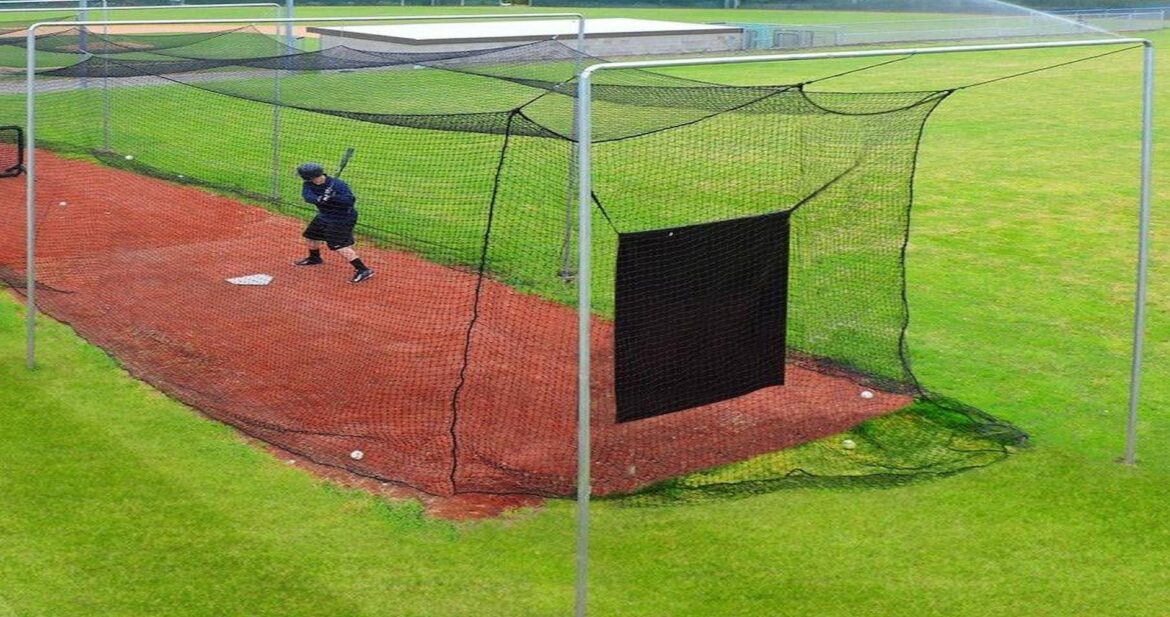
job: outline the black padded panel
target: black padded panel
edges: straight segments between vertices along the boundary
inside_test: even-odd
[[[790,217],[787,211],[759,216],[669,229],[620,234],[617,264],[615,329],[615,381],[618,422],[622,422],[674,412],[729,399],[764,387],[784,384],[785,335]]]

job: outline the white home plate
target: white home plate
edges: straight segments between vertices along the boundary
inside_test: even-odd
[[[250,275],[226,279],[230,283],[237,285],[267,285],[273,280],[272,276],[265,274],[254,274]]]

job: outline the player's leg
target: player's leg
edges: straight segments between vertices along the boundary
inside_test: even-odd
[[[355,242],[354,231],[357,221],[357,213],[354,209],[352,216],[338,222],[331,230],[332,236],[328,242],[329,248],[338,251],[351,265],[355,271],[350,280],[351,283],[359,283],[373,276],[374,271],[365,265],[353,248]]]
[[[356,223],[356,216],[352,219],[336,221],[329,223],[326,243],[330,249],[336,251],[354,267],[355,272],[350,280],[354,283],[359,283],[371,277],[375,272],[364,264],[353,248],[355,243],[354,230]]]
[[[302,234],[306,241],[308,252],[308,256],[293,263],[299,266],[306,266],[322,264],[323,260],[320,253],[320,242],[327,239],[327,230],[324,224],[316,216]]]
[[[337,249],[340,254],[354,267],[355,273],[351,279],[351,282],[356,283],[363,281],[367,279],[374,274],[374,271],[364,264],[351,245]]]

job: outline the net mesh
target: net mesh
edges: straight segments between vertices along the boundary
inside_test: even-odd
[[[576,70],[599,61],[556,41],[449,53],[391,54],[336,47],[306,54],[248,28],[212,33],[104,37],[90,32],[87,55],[68,54],[82,33],[61,32],[42,39],[55,66],[39,65],[37,271],[41,308],[104,348],[141,379],[252,436],[323,464],[445,495],[476,492],[568,496],[575,490],[577,296],[573,118]],[[934,395],[916,381],[908,361],[905,257],[916,152],[923,125],[949,91],[867,93],[810,91],[799,83],[741,88],[628,69],[598,72],[594,88],[593,355],[594,493],[642,503],[811,483],[907,481],[993,463],[1024,438],[1018,430],[976,409]],[[783,312],[784,349],[727,349],[692,381],[707,391],[759,369],[759,355],[782,358],[776,384],[631,419],[615,392],[662,374],[614,341],[629,340],[682,362],[715,344],[711,306],[737,312],[734,336],[761,323],[756,314]],[[342,176],[358,196],[357,251],[378,276],[355,286],[344,258],[328,251],[322,266],[294,266],[304,249],[299,237],[318,209],[304,200],[296,165],[319,160],[331,175],[343,150],[357,152]],[[0,272],[17,288],[24,274],[23,229],[15,223],[0,230]],[[22,83],[2,83],[0,122],[22,118]],[[643,327],[622,317],[633,305],[674,317]],[[672,243],[712,233],[721,239],[719,252]],[[645,233],[657,238],[665,252],[622,250]],[[696,287],[689,268],[716,268],[716,285]],[[272,276],[268,285],[233,285],[228,279],[255,274]],[[786,266],[764,272],[753,267],[755,254]],[[665,276],[631,277],[621,273],[642,266]],[[22,201],[8,201],[9,219],[17,222]],[[755,224],[785,216],[783,231]],[[650,399],[675,396],[650,385]]]

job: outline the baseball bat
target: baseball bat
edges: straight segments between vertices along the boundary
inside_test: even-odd
[[[342,173],[345,168],[352,157],[354,153],[354,148],[351,147],[346,149],[342,157],[339,165],[336,172],[335,171],[334,177],[339,177]]]

